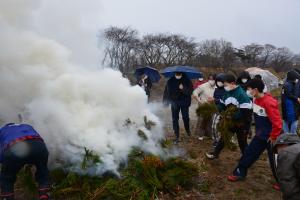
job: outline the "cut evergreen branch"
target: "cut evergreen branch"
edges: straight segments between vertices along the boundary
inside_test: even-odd
[[[82,169],[86,169],[95,165],[96,164],[102,163],[102,162],[99,156],[94,153],[94,152],[90,150],[85,147],[84,148],[84,156],[83,160],[81,164],[81,167]]]
[[[126,200],[130,199],[135,200],[148,200],[157,198],[158,194],[161,192],[168,193],[174,195],[178,192],[178,188],[182,188],[191,189],[194,184],[194,178],[199,175],[197,166],[180,158],[172,158],[164,160],[159,157],[142,151],[138,148],[134,148],[129,155],[127,166],[120,171],[121,177],[93,177],[85,175],[81,175],[71,172],[67,173],[62,170],[57,169],[51,172],[52,180],[56,180],[56,185],[53,191],[55,199],[91,199],[95,200],[99,199],[108,200]],[[89,156],[90,151],[87,151]]]
[[[211,118],[213,114],[217,112],[217,108],[215,104],[213,103],[206,103],[202,104],[199,104],[197,110],[196,108],[196,112],[197,116],[200,116],[204,118]]]
[[[147,119],[147,116],[144,116],[144,125],[147,130],[151,130],[154,125],[155,127],[156,123],[152,121]]]
[[[137,134],[139,134],[137,135],[145,141],[149,139],[148,138],[144,131],[143,131],[139,129]]]
[[[218,132],[222,133],[221,134],[221,136],[224,142],[225,147],[230,148],[228,149],[233,149],[235,148],[235,144],[232,141],[233,134],[232,129],[237,126],[238,122],[239,124],[240,122],[236,120],[234,120],[234,118],[237,114],[238,110],[237,107],[232,105],[232,106],[227,107],[226,110],[221,113],[221,118],[218,124],[218,128],[217,126]]]

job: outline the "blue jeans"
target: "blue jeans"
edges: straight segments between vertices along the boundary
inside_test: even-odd
[[[171,107],[172,115],[173,129],[177,140],[179,137],[179,114],[181,110],[182,117],[184,124],[185,129],[187,134],[190,134],[189,117],[189,107],[187,106],[180,106],[176,104],[172,104]]]
[[[48,158],[48,151],[44,142],[39,140],[27,140],[18,142],[10,147],[4,151],[4,157],[1,170],[0,178],[1,194],[9,193],[13,193],[14,189],[14,184],[16,180],[16,177],[18,173],[22,168],[25,164],[32,164],[36,166],[36,171],[35,178],[39,185],[39,188],[45,188],[49,187],[49,174],[47,166]],[[20,148],[20,146],[28,146],[28,151],[21,156],[16,154]]]
[[[290,123],[284,120],[283,121],[283,127],[284,133],[295,134],[297,134],[298,122],[298,120],[294,121],[295,122]]]

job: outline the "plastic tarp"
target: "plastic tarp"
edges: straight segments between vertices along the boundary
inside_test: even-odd
[[[262,79],[266,86],[267,91],[269,92],[273,90],[274,89],[278,88],[279,84],[279,79],[274,74],[267,70],[262,69],[257,67],[250,67],[252,68],[247,68],[246,71],[248,71],[252,79],[255,75],[259,75],[263,78]]]

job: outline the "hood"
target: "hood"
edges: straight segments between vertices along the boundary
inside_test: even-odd
[[[215,79],[216,87],[219,88],[224,88],[224,86],[220,87],[217,85],[217,82],[221,82],[224,83],[224,81],[225,73],[221,73],[217,74]]]
[[[240,73],[237,79],[237,84],[243,84],[241,80],[242,79],[246,79],[250,80],[251,78],[251,77],[248,71],[244,71]]]
[[[292,70],[288,72],[287,75],[287,81],[296,81],[294,80],[299,79],[299,75],[296,71]]]
[[[215,79],[216,81],[217,83],[217,81],[224,82],[225,73],[221,73],[217,74]]]
[[[276,150],[277,145],[287,144],[288,145],[296,144],[300,143],[300,137],[297,135],[288,134],[284,133],[285,134],[282,134],[278,137],[273,146],[273,151],[277,151]]]

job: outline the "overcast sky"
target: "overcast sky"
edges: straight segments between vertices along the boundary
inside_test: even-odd
[[[187,36],[194,37],[197,42],[206,39],[218,39],[223,38],[232,42],[237,47],[254,42],[262,44],[269,43],[279,47],[286,46],[296,53],[300,53],[300,0],[102,0],[103,11],[102,18],[104,26],[130,26],[138,31],[142,34],[162,32],[177,33],[183,34]]]

